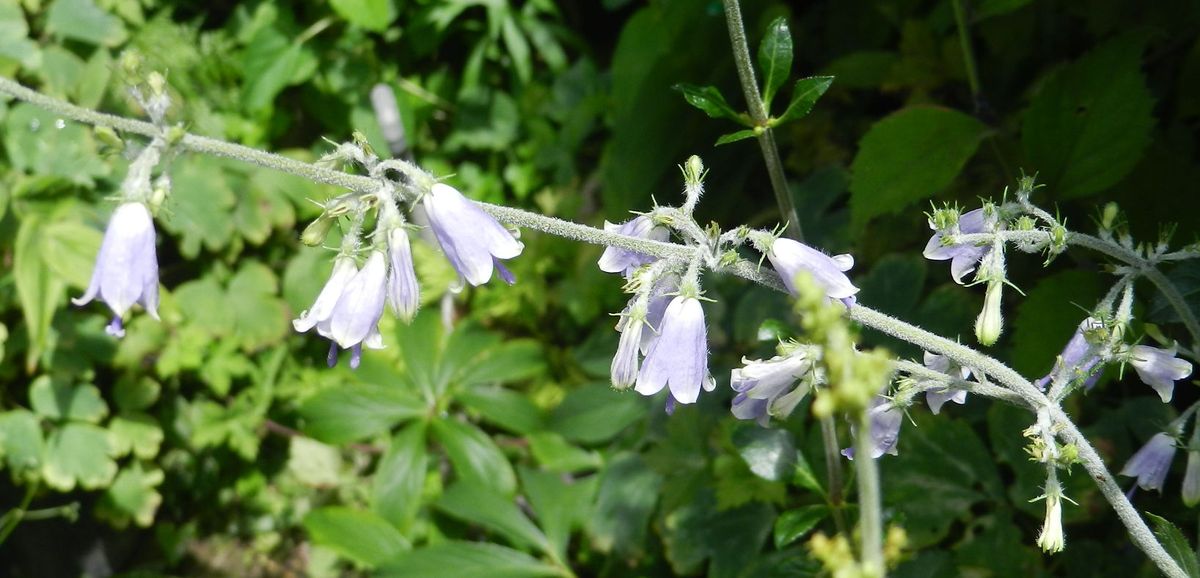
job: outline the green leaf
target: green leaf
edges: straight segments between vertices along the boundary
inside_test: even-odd
[[[1154,527],[1154,532],[1168,553],[1179,565],[1189,578],[1200,578],[1200,561],[1197,557],[1196,553],[1180,530],[1176,526],[1166,519],[1151,513],[1145,512],[1146,517],[1150,520]]]
[[[614,552],[629,557],[639,555],[645,546],[649,518],[658,500],[662,477],[645,463],[644,459],[636,453],[623,453],[615,456],[601,473],[594,514],[590,517],[587,529],[594,547],[601,552]]]
[[[1167,273],[1167,278],[1175,287],[1193,313],[1200,315],[1200,261],[1190,260],[1177,265]],[[1146,315],[1147,320],[1168,323],[1181,323],[1181,318],[1168,299],[1160,292],[1156,292]]]
[[[811,466],[802,452],[798,450],[796,454],[795,468],[792,474],[791,483],[814,492],[820,495],[824,496],[826,493]]]
[[[471,385],[487,383],[506,383],[530,378],[542,373],[546,367],[541,345],[537,341],[522,339],[500,343],[489,347],[474,362],[463,368],[459,380],[465,385]],[[453,335],[447,347],[447,355],[444,362],[453,362],[462,365],[462,361],[450,354],[454,351],[455,340]],[[456,332],[455,336],[461,334],[461,330]]]
[[[5,121],[4,142],[6,154],[14,169],[43,177],[59,177],[71,183],[88,187],[93,186],[95,178],[108,175],[110,171],[109,165],[98,158],[91,131],[73,122],[68,122],[60,129],[56,126],[61,117],[27,103],[21,103],[12,107]],[[13,191],[13,198],[21,197],[20,193]]]
[[[144,413],[132,413],[115,416],[107,426],[110,431],[114,457],[120,457],[132,452],[136,457],[147,460],[152,459],[157,455],[164,437],[164,432],[156,419]]]
[[[398,384],[387,386],[358,384],[326,389],[306,400],[300,407],[300,413],[304,419],[303,432],[329,444],[339,444],[357,440],[386,431],[402,422],[422,415],[425,411],[424,402]]]
[[[100,249],[102,238],[101,232],[78,222],[68,221],[59,221],[45,225],[42,231],[41,253],[51,271],[60,279],[70,286],[82,290],[86,289],[89,285],[94,264]]]
[[[1147,41],[1144,35],[1134,33],[1117,37],[1097,47],[1077,61],[1057,71],[1043,86],[1023,116],[1022,142],[1030,164],[1026,169],[1035,171],[1048,192],[1058,198],[1075,198],[1100,192],[1115,184],[1133,169],[1151,140],[1150,136],[1155,122],[1152,113],[1154,102],[1141,72],[1141,54]]]
[[[666,514],[662,521],[663,542],[666,556],[676,574],[683,575],[695,573],[706,559],[710,560],[708,575],[713,578],[733,578],[739,575],[757,555],[770,533],[775,516],[772,507],[762,503],[754,503],[737,508],[721,511],[717,509],[715,501],[708,492],[701,492],[685,505]]]
[[[749,138],[756,137],[758,133],[751,129],[746,129],[723,135],[716,141],[715,146],[718,146],[747,139]]]
[[[452,420],[438,420],[433,422],[433,435],[441,444],[454,467],[455,476],[462,482],[491,487],[508,497],[516,492],[516,479],[512,467],[500,449],[488,435],[471,424]]]
[[[247,46],[243,55],[243,76],[245,80],[242,93],[242,105],[250,112],[260,112],[271,106],[279,93],[288,86],[304,82],[314,72],[316,59],[312,52],[275,27],[267,26],[258,30]]]
[[[104,11],[91,0],[56,0],[48,7],[46,25],[49,31],[59,36],[92,44],[107,46],[117,46],[126,40],[127,34],[123,24],[119,18]]]
[[[109,439],[108,432],[94,425],[74,422],[69,422],[53,432],[47,445],[46,457],[43,465],[42,472],[46,484],[52,488],[65,492],[73,490],[77,485],[85,489],[96,489],[108,486],[117,472],[117,466],[110,456],[112,449]]]
[[[1102,290],[1095,273],[1077,269],[1064,271],[1042,278],[1019,303],[1013,321],[1013,348],[1011,358],[1014,369],[1025,375],[1040,376],[1049,373],[1056,359],[1080,324],[1088,315],[1088,311],[1100,299]]]
[[[852,164],[851,197],[850,201],[853,229],[861,231],[873,217],[898,211],[914,203],[928,199],[948,186],[962,169],[988,131],[986,126],[974,118],[955,110],[929,106],[904,108],[875,123],[859,142],[859,149]]]
[[[844,55],[835,59],[823,68],[822,72],[836,78],[840,86],[853,89],[874,89],[884,84],[889,73],[899,60],[899,56],[895,52],[879,50],[862,50]]]
[[[550,420],[550,429],[562,435],[568,440],[580,443],[600,443],[609,440],[630,425],[646,415],[647,403],[645,399],[630,392],[617,392],[605,385],[591,384],[569,392],[561,404],[553,410]]]
[[[69,97],[75,94],[84,71],[85,65],[82,59],[71,51],[59,46],[52,45],[44,48],[42,55],[42,64],[39,73],[44,81],[44,90],[50,94],[62,97]]]
[[[108,414],[108,407],[101,397],[99,389],[91,385],[75,385],[62,378],[52,378],[46,374],[35,379],[30,386],[29,394],[31,406],[35,413],[44,418],[57,421],[75,420],[93,423],[97,423]]]
[[[374,475],[372,491],[372,506],[374,511],[402,530],[411,526],[419,510],[428,466],[428,454],[426,449],[425,426],[424,422],[414,422],[403,429],[393,438],[390,446],[377,466]]]
[[[458,400],[471,410],[479,414],[484,420],[518,434],[529,434],[542,428],[545,422],[541,411],[526,395],[500,387],[474,387],[463,391],[457,396]]]
[[[13,272],[18,297],[20,301],[29,345],[26,356],[26,371],[31,372],[36,368],[38,361],[48,344],[51,321],[62,297],[63,283],[51,273],[41,256],[38,243],[43,226],[41,217],[30,215],[21,221],[13,251]]]
[[[990,17],[1002,15],[1016,10],[1032,2],[1032,0],[983,0],[973,9],[973,21],[978,22]]]
[[[404,363],[407,376],[421,391],[432,392],[439,387],[437,376],[443,341],[443,332],[439,316],[427,309],[417,315],[410,324],[396,324],[395,334],[398,348]]]
[[[448,569],[453,569],[453,575],[457,578],[533,578],[547,576],[565,576],[563,572],[524,553],[508,548],[492,544],[454,541],[447,541],[423,548],[405,552],[384,564],[375,575],[380,578],[421,578],[444,575]]]
[[[712,86],[706,86],[702,87],[681,83],[673,86],[675,90],[681,92],[688,103],[704,112],[711,118],[723,118],[733,120],[748,126],[746,120],[730,106],[717,88]]]
[[[234,337],[243,350],[249,352],[265,348],[282,340],[289,332],[288,313],[282,301],[277,298],[278,284],[275,275],[267,266],[255,261],[243,261],[243,265],[230,281],[225,303],[234,321]]]
[[[791,433],[782,429],[767,429],[752,425],[743,425],[736,430],[732,437],[734,446],[752,473],[764,479],[771,481],[779,481],[787,479],[794,471],[795,467],[796,452]]]
[[[78,80],[76,87],[76,104],[88,108],[98,108],[102,101],[110,80],[114,66],[112,58],[108,50],[98,48],[88,60],[81,76]]]
[[[303,524],[313,542],[333,550],[343,557],[372,568],[398,556],[410,548],[409,542],[393,527],[375,513],[338,506],[330,506],[311,511],[304,517]]]
[[[817,102],[829,88],[834,80],[834,76],[818,76],[804,78],[797,81],[793,89],[792,98],[783,115],[776,121],[775,125],[801,118],[809,114]]]
[[[518,80],[523,83],[528,83],[532,73],[531,55],[529,44],[517,24],[512,12],[508,12],[503,18],[501,25],[501,36],[513,67],[516,71]]]
[[[568,478],[552,472],[542,472],[522,467],[517,470],[522,486],[543,532],[560,560],[566,560],[568,547],[572,530],[581,526],[591,516],[591,507],[597,486],[597,476],[592,476],[585,478]]]
[[[330,6],[338,15],[353,24],[371,31],[380,32],[385,31],[398,15],[393,0],[330,0]]]
[[[785,512],[776,519],[774,527],[774,541],[776,548],[780,549],[804,537],[823,520],[831,514],[828,506],[818,504],[804,506]]]
[[[289,441],[289,449],[287,465],[287,469],[299,481],[305,485],[318,488],[335,486],[341,479],[343,464],[339,450],[333,447],[303,436],[292,436]]]
[[[0,413],[0,448],[7,468],[14,477],[21,475],[28,471],[40,469],[44,460],[45,444],[41,428],[37,417],[32,413],[22,408]]]
[[[5,2],[0,4],[0,57],[11,59],[18,62],[25,68],[36,68],[40,59],[40,53],[37,45],[28,38],[29,28],[25,16],[17,2]]]
[[[515,546],[536,548],[543,553],[553,554],[553,548],[546,537],[538,527],[524,515],[511,498],[496,492],[486,485],[464,482],[460,482],[448,488],[437,503],[438,508],[452,516],[468,522],[478,524],[501,535]]]
[[[225,169],[224,161],[197,155],[187,155],[173,163],[171,174],[173,185],[167,206],[171,212],[171,218],[161,221],[163,229],[182,237],[179,247],[182,256],[191,259],[197,257],[202,247],[214,251],[225,247],[231,239],[234,231],[233,222],[229,217],[230,210],[235,206],[236,198],[224,175]]]
[[[603,462],[601,457],[596,451],[588,451],[570,444],[560,435],[552,432],[540,432],[527,435],[531,452],[539,464],[551,471],[566,473],[571,473],[599,468]]]
[[[147,528],[154,522],[155,514],[163,499],[156,489],[164,480],[164,473],[158,469],[143,470],[141,463],[135,462],[129,468],[121,470],[111,485],[101,497],[97,507],[97,515],[112,522],[117,528],[124,528],[131,519],[140,527]]]
[[[759,46],[758,57],[758,67],[763,77],[763,92],[762,96],[764,107],[769,114],[771,101],[778,90],[787,79],[790,74],[793,57],[793,42],[787,22],[784,17],[778,17],[769,25],[766,33]]]
[[[869,273],[858,281],[862,289],[858,299],[885,313],[903,318],[909,318],[921,297],[926,275],[927,266],[924,259],[918,254],[890,254],[879,259]]]

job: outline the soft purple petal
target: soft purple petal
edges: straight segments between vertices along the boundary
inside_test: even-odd
[[[767,253],[768,258],[790,292],[794,295],[796,291],[794,281],[797,274],[804,271],[812,275],[818,284],[825,289],[827,296],[832,299],[842,299],[854,296],[860,290],[853,285],[833,258],[806,245],[790,239],[775,239]],[[840,262],[845,265],[845,259]]]
[[[602,271],[610,273],[627,273],[641,266],[654,262],[657,258],[624,249],[610,246],[605,249],[598,262],[598,266]],[[618,225],[610,223],[605,224],[605,231],[618,233],[623,235],[659,241],[666,241],[669,237],[669,231],[664,227],[656,226],[650,217],[642,215]]]
[[[707,373],[707,355],[706,332],[703,310],[699,301],[694,298],[679,296],[673,299],[665,312],[659,338],[653,342],[639,373],[635,389],[644,395],[653,395],[667,386],[678,403],[689,404],[696,401]]]
[[[420,304],[420,288],[416,277],[410,243],[407,232],[402,228],[396,228],[389,233],[388,240],[388,253],[390,261],[390,267],[388,275],[388,301],[397,317],[409,322],[417,311]]]
[[[452,187],[438,182],[423,199],[426,215],[442,250],[455,269],[470,283],[477,286],[490,280],[493,270],[493,259],[510,259],[520,254],[523,246],[513,235],[480,207]]]
[[[156,257],[155,234],[153,219],[145,205],[135,202],[127,202],[116,208],[106,229],[87,290],[82,297],[71,300],[77,305],[84,305],[97,297],[106,303],[117,317],[123,316],[133,304],[140,303],[152,317],[157,319],[158,291],[158,265]],[[123,330],[117,326],[110,326],[113,334],[123,334]]]
[[[1145,490],[1161,490],[1176,450],[1174,438],[1166,433],[1159,433],[1154,436],[1140,449],[1130,459],[1121,470],[1120,475],[1137,478],[1137,485]]]
[[[1131,348],[1132,359],[1131,363],[1142,381],[1154,388],[1164,403],[1171,401],[1175,382],[1185,378],[1192,373],[1192,365],[1185,360],[1177,358],[1175,351],[1141,345],[1137,345]]]
[[[329,326],[331,338],[343,348],[349,348],[361,343],[377,330],[377,324],[382,316],[386,295],[386,273],[387,267],[382,251],[374,251],[364,266],[345,287],[336,304],[330,317]]]
[[[346,256],[339,256],[335,261],[331,275],[310,309],[302,312],[301,316],[293,321],[293,325],[296,331],[305,332],[323,322],[328,320],[338,300],[346,286],[359,270],[352,257]]]

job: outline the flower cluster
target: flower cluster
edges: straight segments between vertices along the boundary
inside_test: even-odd
[[[824,379],[816,363],[821,349],[812,345],[793,343],[786,343],[779,346],[780,354],[768,360],[757,360],[743,359],[744,366],[733,370],[731,376],[731,385],[736,394],[732,402],[732,412],[735,417],[744,420],[757,420],[760,425],[766,426],[771,418],[783,419],[789,416],[795,408],[812,389],[816,385],[822,383]]]

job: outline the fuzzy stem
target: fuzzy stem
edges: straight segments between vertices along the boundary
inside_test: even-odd
[[[882,550],[882,520],[878,465],[872,457],[873,443],[870,432],[871,426],[870,412],[864,410],[858,415],[857,434],[855,438],[855,456],[854,463],[856,474],[860,515],[859,520],[859,531],[861,535],[861,554],[865,575],[882,577],[884,573],[884,560]]]

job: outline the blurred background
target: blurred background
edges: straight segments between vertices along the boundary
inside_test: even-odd
[[[161,323],[138,311],[119,342],[105,335],[106,307],[68,305],[84,289],[128,159],[91,130],[26,104],[0,100],[0,508],[0,575],[15,577],[298,576],[816,576],[804,544],[813,531],[833,533],[819,432],[806,406],[769,430],[730,417],[729,371],[744,357],[765,357],[797,328],[786,298],[734,278],[705,278],[714,393],[668,417],[661,400],[611,390],[607,383],[622,281],[596,269],[601,249],[525,231],[526,251],[510,265],[519,283],[468,290],[441,304],[454,273],[431,246],[414,246],[426,307],[410,326],[384,317],[385,350],[366,353],[360,369],[325,368],[325,341],[290,329],[330,274],[332,250],[301,246],[297,235],[337,190],[250,165],[185,153],[170,161],[173,193],[157,218],[162,287]],[[690,107],[674,84],[713,85],[744,111],[720,1],[289,0],[191,2],[178,0],[0,0],[0,74],[83,106],[138,117],[118,60],[129,49],[166,76],[175,105],[169,117],[190,131],[313,161],[359,130],[381,155],[406,155],[472,197],[596,225],[681,199],[680,162],[697,153],[711,171],[698,219],[769,228],[781,222],[757,142],[714,143],[737,126]],[[742,6],[752,51],[775,18],[785,17],[796,45],[792,76],[834,75],[832,86],[810,115],[775,130],[806,241],[831,253],[853,252],[861,302],[970,345],[983,291],[953,284],[947,264],[923,260],[931,203],[977,208],[982,197],[998,201],[1023,173],[1039,175],[1035,202],[1063,216],[1070,228],[1093,233],[1102,206],[1115,201],[1135,239],[1154,243],[1163,224],[1174,221],[1176,245],[1196,241],[1200,207],[1197,129],[1200,124],[1200,4],[1190,1],[963,0],[965,39],[950,0],[773,2],[749,0]],[[921,577],[1155,575],[1081,469],[1067,479],[1066,552],[1044,557],[1033,544],[1042,521],[1042,468],[1026,458],[1021,433],[1033,416],[1001,404],[972,399],[937,416],[914,405],[896,456],[881,459],[886,518],[908,531],[912,553],[895,575]],[[1008,294],[1005,337],[989,351],[1031,378],[1045,374],[1079,322],[1112,282],[1100,256],[1073,248],[1043,269],[1042,256],[1009,254],[1009,277],[1026,295]],[[1110,369],[1098,387],[1068,407],[1114,469],[1177,412],[1135,378]],[[1138,492],[1135,506],[1168,517],[1192,537],[1199,520],[1179,499],[1180,459],[1161,494]],[[1139,288],[1136,316],[1172,337],[1187,338],[1164,300],[1149,285]],[[390,148],[370,101],[377,84],[400,111],[407,147]],[[1200,304],[1200,268],[1193,262],[1168,271],[1196,309]],[[862,341],[919,360],[920,350],[866,331]],[[1197,398],[1193,385],[1180,383],[1173,407],[1182,409]]]

